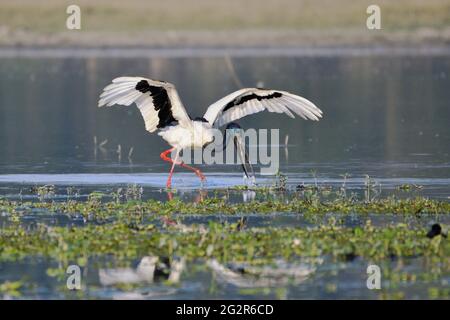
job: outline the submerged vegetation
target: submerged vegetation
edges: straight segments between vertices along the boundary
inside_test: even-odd
[[[386,227],[375,227],[369,218],[361,225],[353,227],[344,226],[332,216],[326,222],[312,227],[249,227],[243,218],[233,224],[226,221],[187,225],[180,222],[167,219],[160,223],[140,223],[133,221],[119,221],[102,224],[87,224],[81,227],[54,227],[41,223],[25,226],[17,222],[0,229],[0,263],[17,262],[31,259],[52,261],[56,268],[49,267],[47,276],[56,277],[62,287],[61,291],[67,293],[63,286],[66,280],[66,267],[73,264],[102,272],[102,268],[113,266],[129,267],[133,261],[159,260],[169,266],[165,282],[168,286],[179,283],[185,261],[191,266],[209,266],[212,272],[223,276],[221,281],[230,282],[235,286],[246,288],[251,296],[261,285],[267,291],[286,286],[291,280],[300,283],[315,272],[317,263],[305,269],[301,262],[325,258],[333,264],[350,263],[360,260],[383,265],[384,278],[389,281],[387,289],[379,292],[381,298],[404,298],[406,293],[399,286],[406,283],[437,283],[450,272],[450,244],[444,231],[430,238],[427,227],[413,227],[405,223],[392,224]],[[423,270],[397,273],[389,263],[400,267],[410,259],[420,259]],[[439,285],[430,287],[429,298],[444,298],[449,296],[449,291]],[[0,287],[0,293],[17,296],[21,287],[7,282]],[[135,290],[137,284],[121,283],[119,278],[113,286],[124,292]],[[366,267],[363,262],[360,272],[364,275]],[[336,290],[332,283],[326,290]]]
[[[383,271],[391,289],[398,289],[399,283],[420,281],[434,284],[450,272],[450,245],[447,237],[449,228],[440,221],[450,213],[450,202],[417,197],[403,198],[389,197],[381,198],[376,185],[368,177],[361,198],[342,187],[311,185],[288,186],[283,175],[279,175],[279,182],[267,187],[238,187],[201,193],[196,201],[183,201],[174,190],[166,190],[169,201],[146,200],[142,188],[135,185],[117,189],[109,193],[97,191],[82,196],[79,190],[72,187],[66,189],[66,195],[62,196],[56,186],[36,186],[31,189],[32,200],[21,200],[0,199],[0,263],[16,263],[30,259],[52,261],[46,275],[65,283],[66,267],[74,263],[81,267],[99,269],[104,281],[113,281],[102,268],[111,264],[129,268],[132,263],[141,260],[140,268],[150,261],[160,261],[158,274],[164,271],[167,286],[178,282],[186,261],[191,266],[208,267],[216,276],[250,294],[259,286],[283,287],[292,281],[300,283],[316,270],[316,263],[306,269],[298,264],[311,259],[327,259],[333,263],[349,263],[360,260],[387,266]],[[286,215],[305,218],[309,223],[296,225],[253,224],[248,221],[254,217],[272,217]],[[404,259],[421,259],[425,269],[420,272],[395,273],[389,263],[396,261],[401,264]],[[21,290],[30,290],[19,281],[0,282],[0,293],[13,297],[20,295]],[[446,298],[450,293],[438,284],[430,287],[428,298]],[[381,291],[379,298],[405,298],[405,290]],[[371,220],[382,214],[402,219],[378,225]],[[138,284],[117,282],[113,285],[125,292],[134,290]],[[61,225],[47,222],[52,217],[64,217],[68,222]],[[253,194],[247,202],[232,200],[241,194]],[[417,222],[424,216],[433,217],[434,224]],[[344,222],[345,218],[357,216],[359,222],[351,224]],[[400,186],[401,192],[411,192],[413,188]],[[330,283],[325,290],[332,292],[337,288]],[[202,217],[189,223],[185,218]],[[46,219],[34,219],[41,216]]]
[[[344,190],[340,190],[331,198],[329,188],[307,187],[290,193],[286,192],[286,183],[281,183],[282,189],[254,189],[255,197],[253,201],[236,203],[229,200],[232,193],[249,192],[249,190],[216,190],[214,195],[206,195],[197,202],[186,202],[177,198],[167,201],[141,200],[143,189],[135,185],[107,194],[93,191],[84,201],[71,198],[72,189],[66,200],[56,201],[50,197],[56,193],[53,186],[36,187],[37,201],[13,201],[0,198],[0,213],[8,222],[0,231],[0,261],[35,255],[49,256],[67,261],[97,255],[112,255],[119,258],[134,258],[151,253],[157,256],[169,256],[178,255],[193,259],[211,257],[223,261],[257,262],[279,257],[289,259],[295,256],[315,256],[328,255],[336,257],[360,256],[370,258],[383,258],[395,256],[450,256],[450,247],[446,240],[442,245],[439,240],[427,238],[427,230],[423,228],[410,229],[406,224],[399,223],[385,227],[373,227],[367,215],[365,227],[348,228],[340,223],[336,216],[312,227],[248,227],[245,216],[235,223],[213,219],[208,223],[184,225],[181,218],[185,216],[240,216],[247,214],[273,214],[280,213],[313,217],[330,213],[347,214],[394,214],[418,216],[425,214],[441,215],[450,212],[450,203],[418,197],[409,199],[386,198],[358,200],[354,195],[347,197]],[[24,224],[28,215],[38,215],[42,213],[82,219],[83,227],[55,227],[40,223],[31,226]],[[447,235],[445,225],[443,231],[430,238],[441,239]]]

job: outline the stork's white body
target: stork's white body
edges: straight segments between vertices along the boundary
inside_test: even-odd
[[[209,123],[196,121],[192,121],[191,127],[186,128],[180,125],[169,126],[160,130],[157,134],[160,136],[170,145],[178,150],[182,150],[188,148],[201,148],[205,145],[213,141],[213,129]]]

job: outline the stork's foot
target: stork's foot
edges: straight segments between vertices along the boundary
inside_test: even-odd
[[[206,178],[203,174],[198,168],[195,168],[191,166],[187,165],[183,162],[182,161],[179,165],[194,172],[200,179],[202,183],[206,181]]]
[[[174,166],[177,165],[183,167],[192,171],[200,178],[201,182],[202,183],[206,182],[206,178],[200,170],[191,166],[187,165],[183,162],[179,162],[177,161],[178,155],[175,160],[172,160],[169,156],[169,154],[176,148],[171,148],[161,153],[160,156],[163,160],[172,163],[172,167],[166,184],[166,188],[169,189],[171,188],[171,179],[173,174]]]

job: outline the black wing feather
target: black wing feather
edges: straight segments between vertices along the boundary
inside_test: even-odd
[[[158,113],[159,122],[156,128],[163,128],[172,124],[178,122],[173,116],[171,103],[166,90],[162,87],[152,86],[145,80],[140,80],[136,85],[135,89],[143,93],[149,92],[152,98],[155,109]]]
[[[260,95],[253,93],[236,98],[228,103],[225,107],[222,112],[224,112],[236,106],[243,104],[248,101],[255,99],[259,101],[282,97],[281,96],[283,95],[279,92],[274,92],[274,93],[267,95]]]

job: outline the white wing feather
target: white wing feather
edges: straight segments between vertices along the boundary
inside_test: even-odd
[[[106,106],[111,106],[116,104],[121,105],[128,106],[135,102],[139,109],[143,118],[144,118],[146,130],[153,132],[157,130],[157,126],[159,122],[158,113],[153,103],[153,99],[149,92],[143,93],[137,90],[136,89],[136,84],[142,80],[146,80],[151,86],[161,87],[164,88],[170,101],[172,114],[175,119],[180,123],[180,125],[187,128],[192,126],[191,121],[185,109],[173,84],[167,82],[157,81],[141,77],[120,77],[112,80],[112,83],[105,87],[101,95],[98,104],[99,107]]]
[[[246,88],[234,92],[228,95],[209,106],[204,116],[209,123],[215,127],[219,127],[246,116],[266,110],[270,112],[287,114],[289,117],[294,118],[296,114],[306,120],[306,119],[317,121],[322,117],[322,111],[310,101],[304,98],[285,91],[251,88]],[[251,99],[244,102],[239,100],[251,97],[251,95],[256,95],[258,98]],[[225,110],[226,106],[235,102],[235,105]],[[270,96],[275,96],[271,98],[265,98]]]

